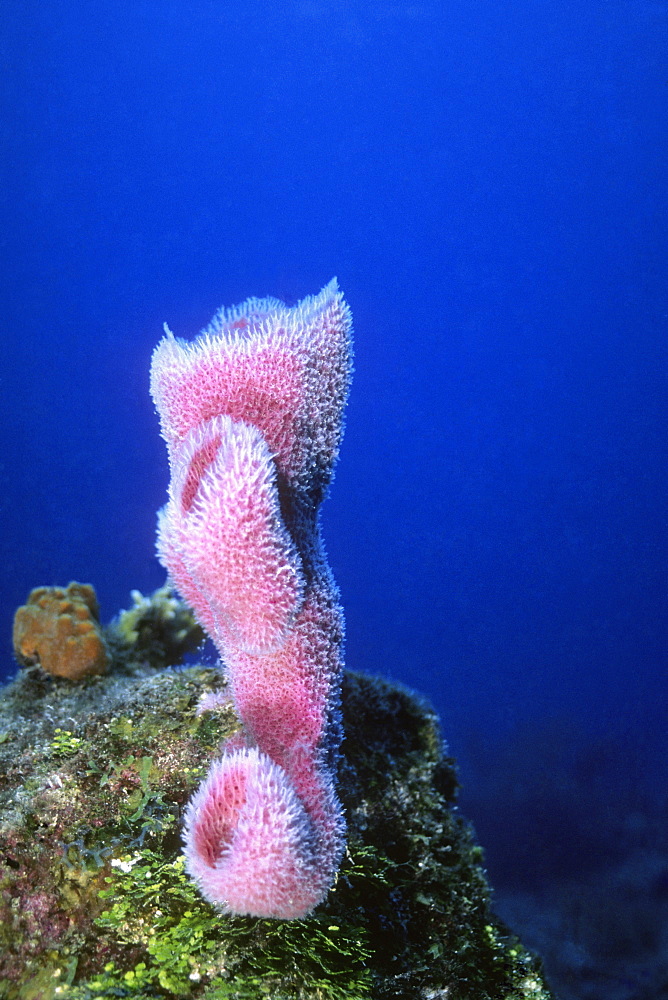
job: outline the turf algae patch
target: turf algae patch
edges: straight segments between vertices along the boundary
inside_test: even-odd
[[[455,806],[457,783],[453,762],[444,755],[437,720],[430,708],[410,693],[376,679],[348,674],[342,691],[346,736],[340,768],[340,792],[348,818],[348,850],[336,882],[324,905],[304,920],[274,921],[222,915],[204,901],[184,870],[180,838],[182,810],[222,742],[238,728],[218,671],[203,667],[163,669],[166,642],[150,634],[151,616],[162,630],[166,617],[149,607],[139,629],[127,628],[118,657],[106,675],[75,683],[25,671],[0,694],[0,996],[9,1000],[95,1000],[101,998],[239,1000],[390,1000],[548,1000],[538,961],[491,914],[481,851]],[[142,634],[141,652],[132,657],[132,633]],[[181,627],[183,608],[166,608]],[[153,666],[150,648],[160,650]]]

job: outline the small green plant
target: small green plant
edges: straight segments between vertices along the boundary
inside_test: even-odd
[[[51,753],[56,756],[65,757],[74,754],[81,748],[85,741],[81,738],[77,737],[70,731],[56,728],[50,745]]]

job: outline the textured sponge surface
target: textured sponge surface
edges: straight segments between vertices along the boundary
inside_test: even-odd
[[[159,515],[158,552],[172,579],[218,647],[244,729],[243,745],[228,749],[212,769],[187,809],[184,831],[188,869],[206,897],[230,912],[288,919],[306,915],[324,898],[335,876],[344,844],[344,821],[335,790],[334,768],[341,734],[339,710],[344,618],[320,537],[318,514],[338,456],[351,371],[351,315],[334,279],[319,293],[290,308],[274,299],[254,299],[218,313],[207,329],[190,344],[176,339],[169,331],[154,352],[150,385],[169,452],[171,475],[168,503]]]

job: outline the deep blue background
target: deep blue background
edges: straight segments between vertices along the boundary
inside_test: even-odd
[[[446,735],[468,774],[482,773],[500,738],[529,731],[520,771],[545,766],[531,751],[541,729],[629,748],[614,765],[652,774],[668,716],[666,597],[667,261],[667,8],[655,0],[509,0],[505,2],[285,2],[277,13],[268,2],[114,2],[4,0],[0,49],[3,74],[2,289],[1,621],[4,662],[10,672],[12,614],[33,586],[80,580],[95,583],[106,619],[128,603],[131,588],[149,591],[164,581],[154,553],[155,511],[165,501],[168,462],[148,393],[148,362],[165,320],[180,337],[195,334],[219,306],[266,293],[294,302],[337,275],[354,313],[356,370],[341,461],[324,520],[327,545],[347,610],[349,666],[388,674],[428,693],[442,713]]]

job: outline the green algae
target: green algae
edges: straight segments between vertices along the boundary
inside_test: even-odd
[[[136,602],[123,626],[114,622],[107,640],[116,657],[110,674],[77,683],[44,677],[39,670],[23,670],[0,697],[0,868],[0,995],[8,1000],[94,1000],[101,997],[305,1000],[513,1000],[550,998],[537,960],[492,916],[481,851],[455,805],[457,784],[454,762],[444,755],[437,718],[429,706],[407,691],[377,679],[348,673],[343,688],[345,739],[340,767],[340,791],[348,822],[348,849],[335,885],[325,904],[305,920],[283,922],[223,915],[204,901],[184,870],[180,840],[181,811],[224,740],[239,728],[230,703],[209,696],[224,689],[221,674],[211,668],[165,669],[184,655],[185,636],[198,637],[186,608],[164,591]]]

